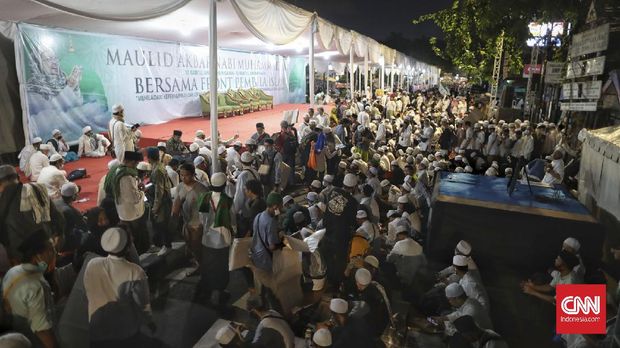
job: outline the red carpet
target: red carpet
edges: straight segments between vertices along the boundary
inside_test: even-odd
[[[283,117],[283,112],[287,110],[299,109],[299,123],[308,108],[309,104],[280,104],[269,110],[265,110],[238,116],[218,119],[218,129],[223,139],[227,139],[238,133],[239,139],[243,142],[249,138],[255,131],[255,123],[264,122],[267,133],[273,133],[279,131],[279,124]],[[140,128],[142,132],[142,139],[139,147],[155,146],[158,141],[164,141],[170,138],[173,130],[179,130],[183,132],[182,140],[186,142],[192,142],[195,137],[195,131],[201,129],[210,137],[210,120],[200,117],[178,119],[157,125],[146,125]],[[83,158],[77,161],[65,164],[65,169],[68,173],[78,168],[86,168],[88,173],[89,177],[75,181],[81,188],[80,199],[88,199],[82,203],[75,203],[76,207],[83,211],[96,206],[99,180],[107,173],[107,163],[111,160],[110,156],[96,159],[92,158]],[[331,110],[332,106],[325,106],[327,113]],[[27,182],[22,173],[22,182]]]

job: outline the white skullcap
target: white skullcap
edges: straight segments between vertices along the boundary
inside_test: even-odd
[[[396,210],[388,210],[387,214],[386,214],[388,218],[389,218],[395,215],[398,215],[398,211]]]
[[[461,255],[454,255],[453,258],[453,265],[456,266],[463,267],[468,265],[468,261],[467,256]]]
[[[566,239],[565,239],[563,243],[565,245],[570,247],[576,251],[574,252],[578,252],[580,249],[580,243],[576,238],[570,237]]]
[[[309,124],[311,125],[315,125],[316,127],[317,123],[316,120],[310,120]]]
[[[247,146],[248,145],[257,145],[257,143],[255,139],[251,138],[249,139],[245,142]]]
[[[240,157],[241,162],[245,164],[250,163],[252,162],[254,158],[251,153],[246,151],[247,152],[243,152]]]
[[[406,195],[402,195],[398,197],[397,203],[401,203],[404,204],[409,202],[408,196]]]
[[[293,197],[289,195],[287,195],[283,197],[283,205],[284,205],[293,200]]]
[[[298,211],[293,214],[293,221],[296,223],[300,223],[304,221],[305,217],[304,213],[300,211]]]
[[[157,147],[166,147],[166,143],[164,142],[158,142],[157,145]]]
[[[496,168],[494,169],[499,169],[499,164],[495,161],[493,161],[491,167]]]
[[[357,270],[355,274],[355,278],[356,282],[363,286],[370,284],[372,278],[371,274],[368,270],[364,268],[361,268]]]
[[[435,156],[433,154],[429,154],[428,157],[427,156],[429,162],[434,162],[435,160]]]
[[[389,180],[385,179],[381,181],[380,184],[381,187],[387,187],[391,185],[389,184],[391,184]]]
[[[42,139],[39,137],[35,137],[32,141],[33,144],[40,143],[42,142]]]
[[[318,180],[314,180],[312,181],[310,186],[314,188],[321,188],[321,182]]]
[[[229,325],[225,325],[225,326],[219,329],[216,334],[215,337],[219,345],[226,345],[233,341],[234,337],[235,339],[236,334],[233,328]]]
[[[509,167],[510,168],[506,168],[505,170],[505,174],[511,174],[513,173],[513,169]]]
[[[223,146],[219,146],[217,151],[218,155],[221,155],[225,153],[226,152],[226,148]]]
[[[493,167],[489,167],[485,172],[485,176],[497,176],[497,170]]]
[[[194,143],[195,143],[201,148],[205,147],[205,142],[203,140],[199,139],[195,139]]]
[[[452,283],[445,287],[445,293],[447,298],[456,298],[461,296],[465,293],[461,285],[457,283]]]
[[[333,183],[334,177],[335,176],[331,175],[327,174],[329,175],[325,175],[323,179],[323,183],[325,184],[325,183],[329,184]]]
[[[326,204],[323,202],[319,202],[316,204],[319,209],[323,212],[325,212],[327,207],[326,208]]]
[[[197,137],[200,136],[205,136],[205,134],[203,130],[197,130],[195,134]]]
[[[343,169],[345,169],[347,167],[347,163],[343,161],[340,161],[339,163],[339,167]]]
[[[113,227],[105,231],[101,238],[101,245],[104,251],[111,253],[117,253],[123,250],[126,246],[128,239],[127,232],[123,229],[117,227]]]
[[[471,173],[473,172],[473,168],[471,166],[467,165],[464,170],[465,173]]]
[[[364,258],[364,262],[368,264],[377,269],[378,267],[379,269],[379,261],[376,257],[372,255],[369,255]]]
[[[137,138],[141,138],[142,137],[142,133],[139,129],[135,131],[134,134]]]
[[[193,143],[191,144],[190,144],[189,148],[190,152],[194,152],[199,150],[200,147],[199,146],[197,143]]]
[[[332,344],[332,338],[331,333],[328,329],[324,328],[321,328],[315,332],[312,338],[313,342],[319,347],[330,347]]]
[[[107,165],[108,166],[108,170],[112,169],[112,167],[119,165],[120,165],[120,163],[118,159],[112,159],[114,160],[109,161]]]
[[[74,183],[70,182],[66,182],[68,183],[63,184],[61,188],[61,195],[64,197],[72,197],[76,195],[79,191],[79,190],[78,186]]]
[[[344,299],[338,298],[334,298],[330,301],[329,309],[333,312],[339,314],[346,314],[348,311],[348,303]]]
[[[325,127],[323,130],[325,134],[329,134],[333,132],[332,131],[331,127]]]
[[[308,192],[306,198],[308,201],[313,203],[314,202],[318,199],[318,194],[315,192]]]
[[[233,146],[241,147],[244,145],[240,142],[242,141],[235,141],[233,144]]]
[[[368,217],[366,211],[364,210],[358,210],[356,214],[356,218],[361,219],[366,218]]]
[[[225,185],[227,180],[227,178],[225,174],[221,172],[220,172],[213,174],[211,178],[211,182],[212,186],[216,187],[220,187]]]
[[[26,336],[20,333],[7,333],[0,336],[0,347],[7,348],[30,348],[32,347],[31,343]]]
[[[51,146],[47,144],[41,144],[39,148],[39,149],[43,151],[44,150],[50,150],[51,148]]]
[[[64,158],[61,155],[56,153],[51,156],[50,157],[49,161],[51,162],[55,162],[59,160],[61,160]]]
[[[455,161],[462,161],[463,159],[464,158],[460,155],[456,155],[455,157]]]
[[[211,141],[206,141],[205,144],[205,146],[209,148],[210,149],[211,149],[211,145],[212,145]]]
[[[454,171],[456,173],[462,173],[464,172],[464,168],[459,166],[460,167],[456,167]]]
[[[114,105],[113,105],[112,109],[112,113],[117,113],[123,110],[124,110],[124,108],[122,104],[116,104]]]
[[[456,248],[460,253],[466,256],[468,256],[471,254],[472,248],[469,242],[465,241],[466,240],[462,240],[457,243]]]
[[[58,129],[55,129],[51,132],[52,136],[53,136],[57,134],[59,134],[62,132]]]
[[[356,175],[349,173],[345,175],[343,182],[344,186],[350,187],[354,187],[357,185],[358,181],[358,179]]]
[[[141,161],[143,162],[139,162],[136,169],[139,170],[146,171],[150,171],[151,169],[152,171],[151,166],[148,162]]]
[[[378,171],[376,167],[370,167],[368,171],[372,174],[374,175],[372,176],[376,176],[378,175]]]
[[[205,162],[205,161],[204,157],[200,156],[196,156],[198,157],[194,158],[193,162],[194,166],[196,166],[200,165],[200,164]]]

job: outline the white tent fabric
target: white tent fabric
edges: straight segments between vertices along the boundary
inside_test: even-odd
[[[365,37],[355,32],[352,32],[353,40],[354,44],[355,54],[359,57],[366,57],[367,55],[368,49]]]
[[[184,6],[191,0],[133,0],[129,1],[123,0],[108,0],[104,1],[98,0],[30,0],[50,7],[62,11],[77,15],[104,20],[131,21],[160,17]]]
[[[247,0],[230,0],[239,17],[248,29],[257,37],[265,42],[280,45],[288,44],[305,32],[313,18],[313,14],[278,0],[263,1]]]
[[[613,126],[594,130],[588,131],[583,145],[582,150],[579,178],[579,200],[583,203],[587,205],[589,196],[593,199],[600,208],[605,210],[620,220],[620,181],[618,180],[620,171],[620,126]]]
[[[352,46],[352,33],[348,30],[337,27],[336,32],[335,38],[336,46],[339,52],[343,55],[349,55],[349,51]]]
[[[325,50],[326,49],[330,48],[333,40],[334,39],[335,29],[334,25],[325,20],[321,18],[317,18],[317,26],[319,34],[320,42]]]

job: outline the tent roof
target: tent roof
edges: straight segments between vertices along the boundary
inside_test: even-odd
[[[614,161],[620,161],[620,124],[615,126],[612,126],[588,131],[586,142],[589,146],[602,155]]]
[[[202,45],[207,45],[209,33],[209,0],[108,0],[104,2],[93,0],[0,0],[0,20],[29,23],[52,27],[57,27],[82,31],[112,34]],[[281,46],[265,43],[255,36],[240,19],[230,1],[218,1],[217,7],[218,29],[218,46],[222,48],[277,54],[287,56],[308,56],[309,28],[293,42]],[[339,53],[334,42],[326,49],[319,43],[318,32],[315,36],[315,57],[322,58],[326,61],[347,63],[350,56]],[[155,18],[136,20],[131,19],[150,17],[139,12],[141,6],[148,9]],[[117,20],[94,19],[90,16],[107,18],[113,17]],[[72,13],[63,11],[59,4],[71,9]],[[75,14],[77,12],[88,13],[88,17]],[[115,5],[122,6],[112,10]],[[122,7],[123,13],[117,9]],[[361,60],[356,55],[356,61]],[[101,8],[100,12],[94,11]]]

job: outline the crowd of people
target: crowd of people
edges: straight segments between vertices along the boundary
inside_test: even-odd
[[[528,176],[549,185],[561,184],[566,176],[564,160],[578,155],[565,126],[545,122],[537,124],[519,120],[512,122],[490,119],[480,111],[480,101],[474,98],[443,96],[432,90],[413,94],[401,91],[377,96],[357,96],[352,100],[336,100],[331,111],[310,108],[298,125],[282,121],[278,131],[269,135],[263,123],[256,123],[256,133],[243,143],[237,137],[213,141],[198,129],[191,144],[182,142],[182,132],[174,130],[170,139],[153,147],[140,148],[140,127],[125,124],[122,104],[113,106],[108,139],[85,125],[77,153],[72,153],[57,130],[47,143],[37,138],[20,153],[20,168],[31,181],[22,183],[14,166],[0,166],[0,272],[3,276],[4,324],[23,335],[11,338],[31,341],[34,346],[55,347],[70,337],[71,318],[54,314],[55,305],[78,286],[86,299],[83,308],[91,346],[150,346],[144,327],[157,331],[151,315],[148,281],[138,255],[151,251],[165,257],[175,240],[183,238],[187,254],[200,278],[193,301],[221,311],[230,302],[229,279],[232,272],[240,272],[251,293],[246,308],[258,321],[258,325],[234,322],[218,331],[216,337],[222,347],[293,347],[296,335],[316,347],[378,347],[398,321],[393,305],[395,298],[413,305],[426,320],[426,328],[446,333],[446,344],[456,347],[507,347],[506,343],[494,329],[489,311],[490,302],[468,240],[457,243],[452,264],[436,274],[437,282],[426,289],[421,279],[429,274],[424,247],[435,179],[443,172],[509,177],[525,175],[518,164],[535,163]],[[67,178],[63,163],[83,157],[101,157],[114,154],[99,185],[98,206],[82,214],[72,205],[79,197],[79,187]],[[570,237],[557,259],[556,272],[522,283],[524,292],[548,301],[556,284],[576,283],[583,279],[583,264],[579,262],[579,242]],[[247,258],[247,262],[231,271],[231,261]],[[308,248],[296,248],[296,240],[307,244]],[[212,163],[216,151],[218,163]]]

